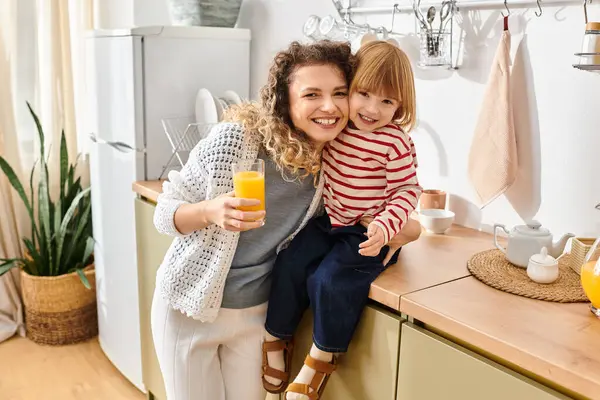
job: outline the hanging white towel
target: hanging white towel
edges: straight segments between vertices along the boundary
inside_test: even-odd
[[[510,89],[510,54],[511,36],[509,31],[505,28],[493,62],[472,143],[469,156],[468,172],[470,180],[477,194],[480,207],[483,208],[505,192],[514,182],[517,174],[518,164],[515,131]]]

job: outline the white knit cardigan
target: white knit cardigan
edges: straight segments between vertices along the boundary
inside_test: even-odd
[[[176,237],[170,247],[158,271],[156,284],[163,298],[174,308],[193,318],[206,322],[212,322],[216,318],[221,304],[224,286],[238,243],[239,233],[226,231],[215,224],[185,236],[178,232],[174,224],[174,215],[179,206],[211,199],[233,190],[231,163],[241,160],[252,160],[257,158],[260,143],[254,135],[246,134],[242,126],[234,123],[220,123],[213,128],[208,136],[204,139],[191,151],[188,161],[180,172],[172,171],[163,185],[163,191],[158,197],[154,218],[154,224],[159,232]],[[320,203],[323,187],[323,179],[319,179],[319,184],[314,197],[300,226],[278,246],[277,252],[284,248],[316,212]]]

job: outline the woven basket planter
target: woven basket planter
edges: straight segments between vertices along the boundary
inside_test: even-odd
[[[27,337],[36,343],[52,345],[64,345],[84,341],[98,335],[98,328],[95,281],[95,271],[92,264],[83,270],[92,288],[86,289],[76,272],[55,277],[33,276],[21,271],[21,279],[22,295],[25,308],[25,320]]]

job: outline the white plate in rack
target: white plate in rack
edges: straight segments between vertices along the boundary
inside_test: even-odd
[[[205,88],[201,88],[198,92],[196,98],[195,109],[195,113],[196,123],[201,124],[216,124],[219,120],[219,116],[215,100],[210,92]]]
[[[223,95],[223,99],[230,105],[237,104],[241,104],[242,100],[240,96],[235,92],[231,90],[226,90]]]

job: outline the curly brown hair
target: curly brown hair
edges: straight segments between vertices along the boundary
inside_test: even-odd
[[[227,109],[224,120],[240,122],[249,133],[261,135],[263,146],[281,170],[287,170],[302,178],[312,174],[315,178],[320,170],[321,158],[320,152],[309,139],[307,135],[295,128],[291,119],[289,107],[289,86],[297,69],[304,66],[313,65],[331,65],[339,68],[349,88],[352,79],[355,65],[355,60],[348,43],[324,40],[304,45],[298,42],[292,42],[287,49],[277,53],[270,68],[267,84],[260,89],[260,103],[247,103]]]

